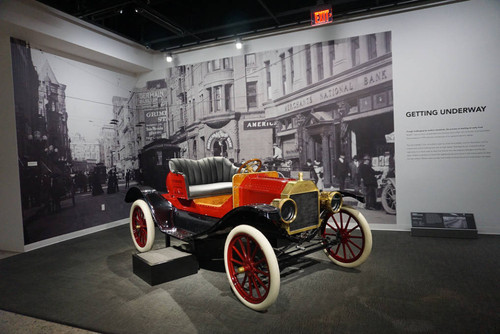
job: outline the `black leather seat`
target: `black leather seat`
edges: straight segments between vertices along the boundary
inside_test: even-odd
[[[228,159],[221,157],[209,157],[198,160],[180,158],[170,159],[169,166],[171,172],[183,175],[185,180],[187,193],[189,199],[202,197],[219,195],[232,193],[232,176],[237,173],[238,168],[231,163]]]

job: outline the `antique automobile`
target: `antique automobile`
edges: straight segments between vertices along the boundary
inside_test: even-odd
[[[333,263],[345,267],[354,267],[363,263],[370,254],[372,246],[371,231],[365,218],[356,210],[343,204],[343,196],[351,196],[360,201],[364,198],[337,191],[319,191],[312,180],[284,178],[275,171],[260,172],[262,162],[258,159],[247,160],[239,169],[224,157],[209,157],[199,160],[175,158],[169,161],[170,172],[166,181],[168,192],[164,193],[148,187],[134,187],[128,191],[125,200],[132,204],[130,212],[130,230],[135,247],[140,252],[151,250],[155,236],[155,225],[165,234],[194,245],[197,241],[211,239],[223,241],[219,257],[224,259],[225,269],[230,285],[237,298],[245,305],[257,311],[264,311],[276,301],[280,287],[280,266],[293,259],[322,250]]]

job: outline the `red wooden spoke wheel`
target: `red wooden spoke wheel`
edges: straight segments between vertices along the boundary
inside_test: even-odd
[[[132,205],[130,212],[130,230],[133,241],[136,248],[139,252],[144,252],[149,251],[152,247],[154,241],[155,235],[154,223],[153,222],[149,206],[147,204],[144,200],[136,200]]]
[[[225,250],[225,262],[227,277],[235,294],[242,303],[251,308],[258,311],[262,311],[266,309],[274,303],[279,292],[280,282],[279,266],[274,251],[265,236],[259,230],[247,225],[240,225],[233,229],[226,239]]]
[[[372,246],[372,238],[371,231],[367,222],[363,215],[358,211],[349,207],[343,207],[338,213],[328,213],[324,219],[325,221],[321,234],[324,242],[328,242],[332,238],[337,238],[339,243],[324,250],[327,255],[335,264],[345,267],[355,267],[363,263],[368,257],[371,252]]]

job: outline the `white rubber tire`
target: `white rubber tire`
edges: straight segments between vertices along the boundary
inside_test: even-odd
[[[347,206],[341,208],[340,212],[333,216],[341,214],[346,215],[355,220],[358,224],[362,234],[363,238],[362,252],[356,260],[347,262],[337,259],[330,254],[328,249],[324,250],[329,259],[336,264],[343,267],[350,268],[356,267],[364,263],[369,256],[371,252],[372,248],[372,236],[370,228],[368,223],[365,217],[357,210]]]
[[[248,225],[239,225],[230,232],[226,239],[224,251],[224,260],[226,273],[231,287],[236,296],[243,304],[252,309],[258,311],[263,311],[267,309],[276,301],[280,288],[280,272],[278,262],[274,251],[266,237],[257,229]],[[267,268],[269,275],[269,286],[267,294],[262,300],[252,301],[239,291],[244,289],[238,279],[235,268],[235,263],[230,263],[234,253],[230,254],[228,253],[234,245],[237,240],[248,240],[247,237],[254,240],[261,250],[267,262]],[[244,277],[247,277],[246,272]]]
[[[150,209],[147,203],[144,200],[140,199],[134,202],[131,207],[130,212],[129,224],[130,228],[131,236],[134,244],[136,248],[139,252],[145,252],[149,251],[152,247],[155,239],[155,225],[153,221]]]

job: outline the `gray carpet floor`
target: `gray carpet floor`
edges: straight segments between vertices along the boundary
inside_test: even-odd
[[[197,274],[151,287],[132,272],[132,255],[135,251],[129,234],[128,225],[116,228],[0,260],[0,309],[102,333],[368,333],[500,333],[500,236],[480,235],[478,239],[460,239],[412,237],[409,232],[373,231],[373,251],[367,262],[355,269],[343,269],[330,262],[322,252],[315,253],[282,271],[280,294],[275,304],[265,313],[252,311],[239,302],[232,293],[220,262],[204,263]],[[163,234],[157,233],[156,248],[164,246]]]

